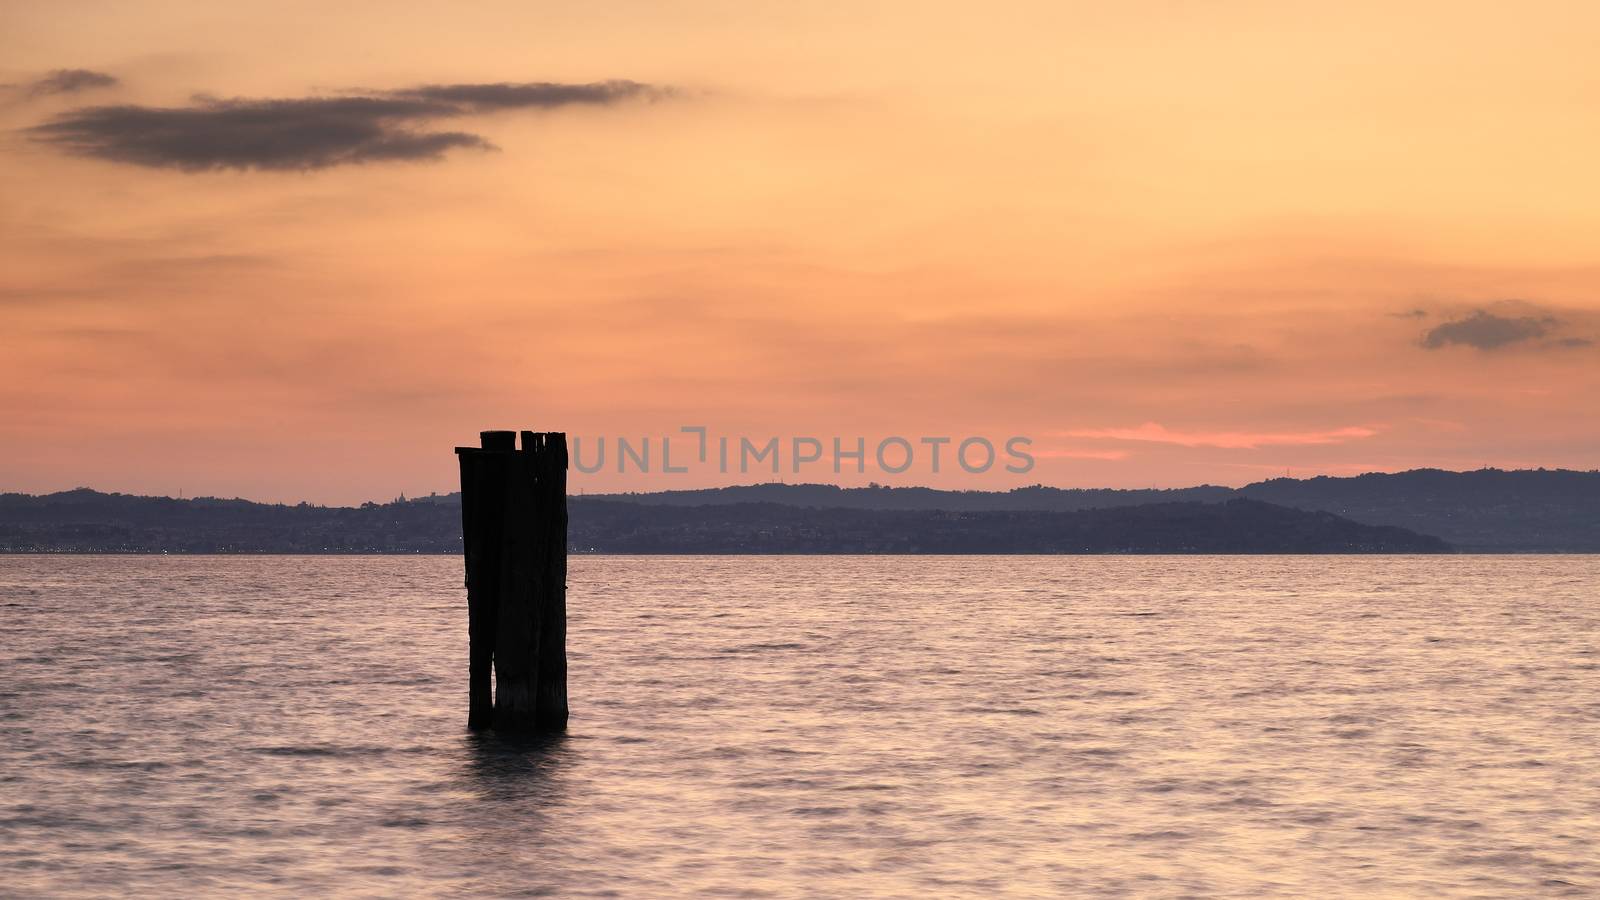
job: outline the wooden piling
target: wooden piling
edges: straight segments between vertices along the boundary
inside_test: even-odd
[[[539,665],[536,705],[541,728],[564,729],[568,716],[566,657],[566,607],[565,600],[568,522],[566,501],[567,449],[564,433],[539,434],[523,431],[522,438],[524,448],[534,447],[533,469],[537,474],[533,509],[546,511],[536,517],[534,559],[538,573],[540,616],[539,641]]]
[[[469,619],[469,727],[508,731],[561,730],[568,719],[565,660],[566,480],[567,453],[564,433],[523,432],[520,451],[513,432],[482,432],[480,448],[457,448],[461,468],[463,531]]]

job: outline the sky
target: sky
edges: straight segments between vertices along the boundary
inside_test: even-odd
[[[72,489],[342,503],[456,489],[454,448],[488,427],[552,430],[612,443],[611,466],[573,476],[574,490],[660,489],[775,479],[963,487],[1237,485],[1269,477],[1446,467],[1600,467],[1600,61],[1600,5],[1580,2],[932,2],[248,3],[0,2],[0,491]],[[694,452],[684,425],[731,437],[867,441],[869,470],[732,471],[659,472],[615,471],[615,439],[673,441],[674,463]],[[871,449],[884,437],[1028,438],[1031,469],[875,471]]]

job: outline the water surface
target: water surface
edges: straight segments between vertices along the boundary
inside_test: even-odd
[[[554,741],[516,744],[465,733],[465,610],[459,557],[0,557],[0,895],[143,894],[701,896],[1496,896],[1600,893],[1600,557],[574,557],[570,573],[572,728]]]

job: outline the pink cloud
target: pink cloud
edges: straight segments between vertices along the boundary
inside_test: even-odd
[[[1130,456],[1129,451],[1117,450],[1044,449],[1031,451],[1033,456],[1043,459],[1078,459],[1112,461],[1118,461],[1126,459]]]
[[[1378,433],[1377,429],[1361,426],[1353,426],[1329,430],[1289,432],[1188,432],[1174,431],[1154,422],[1147,422],[1135,428],[1113,428],[1073,430],[1059,433],[1067,437],[1161,443],[1189,447],[1209,447],[1233,449],[1253,449],[1269,446],[1295,446],[1335,444],[1372,437]]]

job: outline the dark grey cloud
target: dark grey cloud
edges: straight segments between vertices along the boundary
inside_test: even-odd
[[[29,130],[34,138],[74,154],[139,165],[197,171],[222,169],[307,170],[378,161],[437,159],[450,148],[490,146],[482,137],[464,132],[417,131],[412,124],[452,113],[426,101],[368,97],[273,100],[201,100],[188,107],[169,108],[128,105],[90,107],[71,111]]]
[[[1430,350],[1455,345],[1467,346],[1486,351],[1497,350],[1511,345],[1536,340],[1549,334],[1560,324],[1556,318],[1546,315],[1501,315],[1485,310],[1478,310],[1463,318],[1443,323],[1427,331],[1422,338],[1422,345]]]
[[[431,85],[367,95],[278,99],[219,99],[200,96],[184,107],[99,106],[74,109],[26,131],[35,140],[73,154],[144,166],[192,171],[227,170],[303,171],[374,162],[438,160],[451,149],[495,149],[487,139],[471,132],[430,130],[431,122],[474,114],[517,109],[548,109],[571,105],[610,105],[634,98],[662,96],[665,90],[633,82],[615,81],[590,84],[526,83]]]
[[[631,99],[655,99],[668,95],[669,90],[626,80],[614,80],[603,82],[580,84],[550,83],[546,82],[427,85],[400,91],[389,92],[388,96],[444,103],[473,112],[483,112],[529,108],[544,109],[577,104],[604,105]]]
[[[27,85],[27,93],[32,97],[74,93],[85,90],[115,86],[120,82],[117,78],[108,74],[86,69],[58,69]]]

